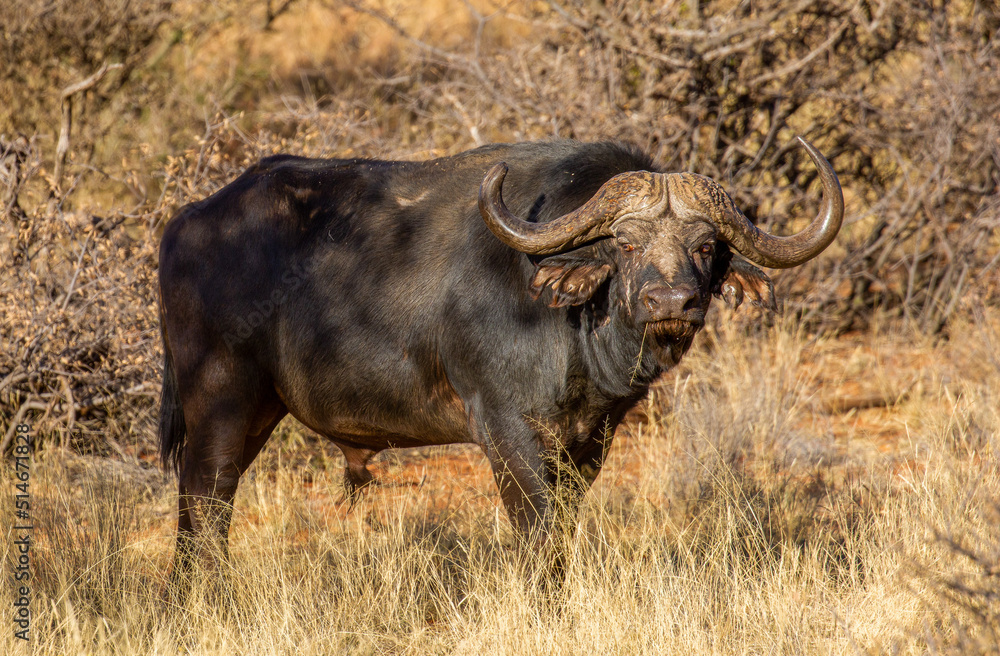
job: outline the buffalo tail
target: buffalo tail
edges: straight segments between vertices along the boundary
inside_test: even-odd
[[[161,401],[159,427],[160,455],[164,468],[179,471],[183,450],[186,427],[170,350],[166,337],[165,327],[163,333],[164,351],[163,382],[161,392]]]

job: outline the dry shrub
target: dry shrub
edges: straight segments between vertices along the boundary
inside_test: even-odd
[[[123,65],[88,97],[93,113],[106,106],[130,79],[135,69],[142,64],[142,55],[157,36],[160,26],[171,17],[171,0],[55,0],[44,2],[33,0],[7,0],[4,4],[3,24],[0,31],[0,97],[17,100],[0,104],[0,125],[15,134],[54,133],[59,123],[60,89],[89,76],[109,62]],[[87,144],[92,148],[96,135],[91,134]]]
[[[0,406],[5,433],[0,438],[0,452],[6,452],[18,421],[30,422],[41,443],[53,441],[89,452],[126,454],[126,447],[151,444],[153,401],[158,392],[159,341],[155,291],[155,239],[136,223],[137,216],[114,211],[102,216],[68,208],[69,194],[37,196],[23,189],[46,187],[46,169],[38,161],[37,152],[27,145],[15,184],[20,191],[12,201],[19,209],[0,224],[0,255],[6,270],[0,282],[4,320],[0,328]]]

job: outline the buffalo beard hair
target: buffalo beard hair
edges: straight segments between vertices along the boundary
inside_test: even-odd
[[[677,319],[668,319],[655,322],[651,322],[646,325],[646,333],[658,341],[665,338],[671,340],[678,340],[693,337],[700,327],[688,321]]]

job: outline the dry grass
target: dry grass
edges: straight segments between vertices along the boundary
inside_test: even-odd
[[[338,503],[341,476],[338,456],[288,421],[244,480],[237,499],[228,590],[200,582],[187,606],[171,606],[160,600],[171,551],[174,482],[136,462],[96,461],[50,449],[34,465],[37,534],[33,654],[221,653],[686,653],[995,653],[998,585],[998,404],[995,311],[966,326],[962,343],[925,343],[911,335],[875,334],[862,384],[870,391],[892,390],[919,372],[921,385],[909,387],[908,397],[831,413],[839,382],[851,377],[858,358],[840,357],[849,342],[811,337],[785,321],[770,329],[750,329],[738,317],[720,311],[711,334],[629,422],[571,534],[567,582],[555,600],[544,596],[511,548],[512,537],[483,458],[473,450],[458,448],[385,454],[373,465],[382,484],[349,512]],[[883,412],[882,426],[900,425],[896,448],[884,454],[862,415]],[[0,640],[6,654],[18,648],[8,632]]]

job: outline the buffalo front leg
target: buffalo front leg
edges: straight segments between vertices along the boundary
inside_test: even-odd
[[[546,434],[548,440],[525,423],[511,422],[506,431],[483,431],[489,437],[487,451],[503,501],[513,525],[536,560],[546,571],[545,584],[559,587],[565,576],[566,555],[574,536],[580,503],[600,472],[613,435],[612,430],[598,431],[569,450],[558,447],[558,435]]]
[[[511,421],[504,430],[500,421],[486,422],[481,430],[486,437],[484,448],[491,464],[500,495],[514,529],[520,540],[522,554],[528,558],[528,571],[541,576],[538,580],[546,585],[562,579],[565,543],[562,527],[557,524],[558,513],[556,490],[557,480],[556,469],[538,433],[520,421]]]
[[[559,500],[558,508],[566,522],[575,522],[580,504],[584,496],[596,480],[604,464],[607,450],[611,443],[614,434],[600,430],[570,451],[565,451],[561,453],[557,487]]]

